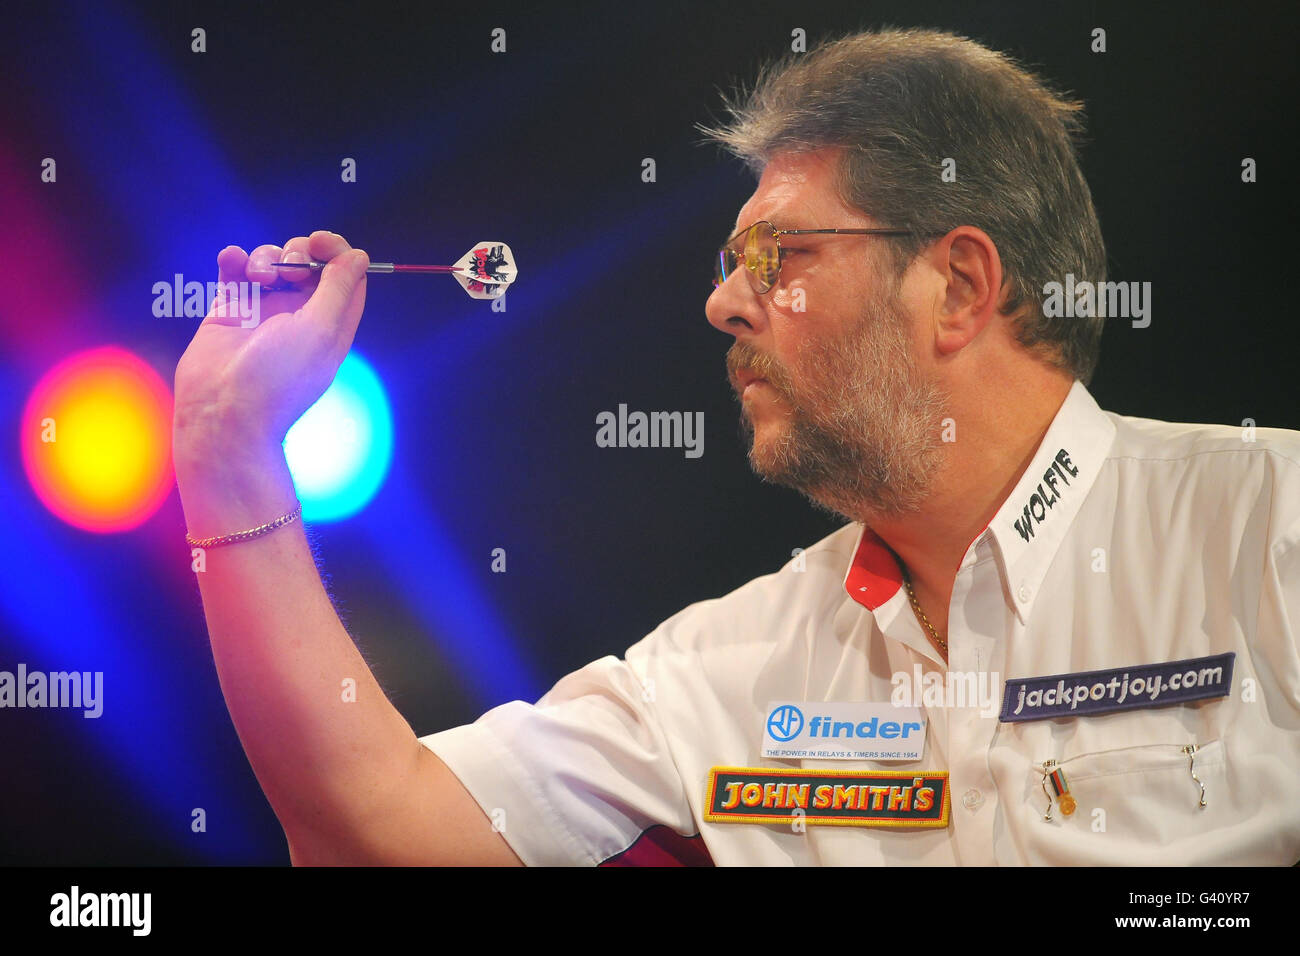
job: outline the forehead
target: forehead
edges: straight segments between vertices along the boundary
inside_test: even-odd
[[[756,189],[737,216],[733,234],[760,219],[770,220],[776,228],[830,228],[851,226],[863,219],[862,214],[847,207],[840,199],[835,188],[835,171],[841,150],[828,148],[810,152],[776,154],[765,166]]]

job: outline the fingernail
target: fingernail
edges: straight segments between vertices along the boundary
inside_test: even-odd
[[[364,276],[369,265],[369,258],[367,254],[360,250],[355,250],[353,258],[352,268],[355,279]]]
[[[281,262],[304,262],[308,261],[303,253],[295,250],[282,253]]]

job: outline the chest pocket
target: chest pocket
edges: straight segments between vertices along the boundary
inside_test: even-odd
[[[989,753],[989,765],[999,789],[1004,817],[1016,837],[1017,849],[1001,854],[999,861],[1049,865],[1192,865],[1233,860],[1235,839],[1243,822],[1260,814],[1259,795],[1250,793],[1241,769],[1234,764],[1231,717],[1218,701],[1196,705],[1159,708],[1066,721],[1047,720],[1002,726]],[[1064,813],[1066,793],[1075,805],[1072,813]]]
[[[1222,738],[1203,742],[1176,742],[1141,744],[1092,751],[1059,758],[1049,757],[1035,767],[1037,777],[1036,798],[1045,822],[1079,823],[1103,833],[1109,827],[1111,815],[1120,814],[1115,823],[1128,826],[1140,823],[1145,827],[1158,829],[1161,816],[1181,820],[1193,819],[1210,809],[1217,789],[1219,800],[1225,800],[1225,758]]]

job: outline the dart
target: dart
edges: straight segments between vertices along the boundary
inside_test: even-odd
[[[367,274],[419,273],[426,274],[451,274],[471,297],[478,299],[494,299],[500,297],[517,277],[517,269],[510,247],[502,242],[484,241],[477,243],[453,265],[401,264],[390,262],[371,262]],[[300,263],[292,262],[271,263],[272,267],[323,269],[326,263],[314,261]]]

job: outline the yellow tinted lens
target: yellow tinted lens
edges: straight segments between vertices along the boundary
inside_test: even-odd
[[[755,288],[759,293],[768,291],[776,281],[780,267],[779,246],[770,224],[761,221],[752,226],[747,235],[745,251],[746,265],[755,281]]]

